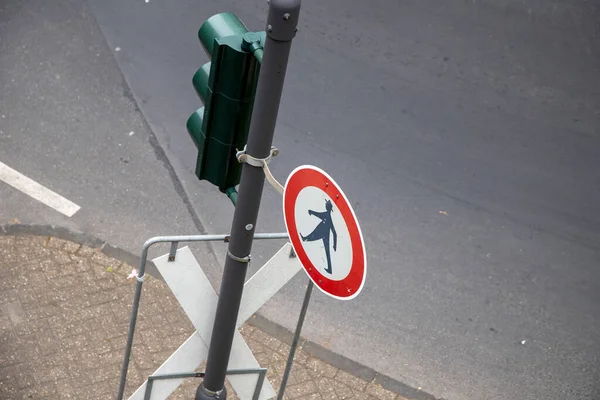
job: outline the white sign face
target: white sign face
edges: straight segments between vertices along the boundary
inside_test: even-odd
[[[283,199],[284,220],[292,246],[310,279],[323,292],[337,299],[348,300],[357,296],[364,285],[367,269],[365,246],[359,225],[350,203],[343,192],[331,177],[319,168],[312,166],[301,166],[292,171],[286,182]]]
[[[322,190],[314,186],[307,186],[299,192],[294,211],[299,237],[303,247],[313,264],[321,274],[336,282],[345,279],[350,272],[352,264],[352,249],[349,232],[341,213],[332,207],[330,214],[333,229],[327,233],[329,237],[324,240],[317,238],[324,225],[323,220],[308,211],[319,212],[327,212],[327,204],[333,204],[333,200]],[[311,233],[316,240],[310,240]]]

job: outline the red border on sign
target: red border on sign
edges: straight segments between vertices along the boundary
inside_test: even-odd
[[[366,256],[364,242],[358,222],[347,198],[331,177],[321,170],[312,166],[302,166],[295,169],[289,176],[286,183],[283,198],[284,219],[291,243],[297,256],[309,277],[323,292],[338,299],[347,300],[354,298],[360,293],[364,284],[366,273]],[[352,262],[349,274],[342,280],[332,280],[321,274],[311,261],[305,251],[300,239],[294,216],[295,205],[300,191],[309,186],[314,186],[324,191],[331,199],[336,210],[341,213],[349,232],[352,250]]]

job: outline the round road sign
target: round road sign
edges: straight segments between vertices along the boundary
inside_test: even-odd
[[[295,253],[310,278],[318,288],[326,294],[338,299],[348,300],[357,296],[364,285],[367,267],[364,240],[357,220],[349,201],[334,180],[322,170],[313,166],[300,166],[291,173],[286,182],[283,198],[284,221]]]

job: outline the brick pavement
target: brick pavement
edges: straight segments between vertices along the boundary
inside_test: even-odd
[[[48,236],[18,236],[0,236],[0,387],[0,399],[115,399],[134,291],[135,280],[125,279],[132,267],[91,248]],[[145,281],[130,366],[126,394],[131,394],[193,331],[193,327],[164,283],[151,277]],[[331,365],[299,348],[284,399],[369,399],[400,400],[405,399],[374,383],[365,381]],[[275,389],[280,385],[289,345],[255,327],[246,324],[240,330],[262,367],[268,368],[267,376]],[[176,399],[191,399],[199,380],[188,380],[169,398]]]

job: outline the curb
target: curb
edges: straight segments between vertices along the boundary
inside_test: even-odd
[[[437,400],[434,396],[405,384],[393,378],[379,373],[373,369],[334,352],[314,342],[301,337],[299,346],[308,353],[341,370],[368,382],[372,382],[409,400]],[[0,225],[0,236],[17,235],[49,236],[69,241],[96,249],[109,257],[114,258],[133,266],[139,265],[140,257],[118,247],[114,246],[99,238],[89,234],[54,225],[16,224]],[[257,312],[247,323],[288,344],[292,342],[293,332],[282,326],[267,319]],[[152,264],[151,260],[147,260],[148,265]]]
[[[140,262],[140,257],[130,252],[114,246],[92,235],[68,229],[60,226],[52,225],[20,224],[8,224],[6,225],[0,225],[0,236],[15,235],[52,236],[61,239],[70,241],[82,245],[99,250],[109,257],[117,259],[137,268]],[[147,264],[153,264],[151,260],[148,260]]]

